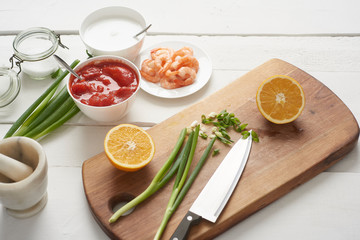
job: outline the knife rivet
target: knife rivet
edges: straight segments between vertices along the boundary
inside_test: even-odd
[[[192,221],[193,217],[192,219],[192,216],[187,216],[187,220],[190,221]]]

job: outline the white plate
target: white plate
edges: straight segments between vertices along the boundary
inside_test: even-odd
[[[190,95],[190,94],[194,93],[203,87],[208,81],[212,73],[212,64],[210,59],[204,51],[198,47],[192,44],[186,42],[174,41],[169,41],[156,44],[152,46],[141,52],[135,61],[135,65],[141,70],[141,63],[146,59],[150,59],[150,51],[155,48],[160,47],[166,47],[173,48],[175,51],[183,47],[187,46],[192,48],[194,52],[194,57],[196,57],[199,63],[199,69],[194,83],[188,86],[183,87],[175,89],[166,89],[161,87],[159,83],[153,83],[146,80],[141,77],[140,86],[142,89],[150,94],[160,97],[167,98],[178,98]]]

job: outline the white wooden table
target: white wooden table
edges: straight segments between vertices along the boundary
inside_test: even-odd
[[[62,34],[62,42],[71,49],[60,54],[68,61],[86,58],[85,48],[78,35],[78,30],[83,18],[92,11],[106,6],[121,5],[134,8],[141,12],[152,26],[145,41],[144,48],[166,40],[181,40],[201,46],[209,55],[213,63],[213,74],[207,85],[195,94],[184,98],[164,100],[141,91],[131,112],[120,122],[135,123],[145,127],[150,123],[158,123],[205,97],[271,58],[279,58],[289,62],[311,74],[326,85],[340,97],[360,121],[360,13],[360,2],[355,0],[301,0],[289,1],[285,0],[221,1],[212,0],[202,1],[131,0],[119,1],[22,0],[2,1],[0,8],[0,65],[9,66],[8,60],[12,53],[12,41],[19,31],[30,27],[43,26]],[[217,239],[346,239],[360,239],[360,152],[358,144],[352,152],[334,166],[262,210],[249,217],[221,235]],[[48,203],[41,213],[31,218],[19,220],[9,216],[4,209],[0,207],[0,240],[34,239],[38,240],[59,239],[109,239],[92,217],[83,191],[81,169],[83,161],[103,151],[103,138],[112,125],[99,124],[79,114],[64,126],[40,141],[47,154],[49,166]],[[0,135],[3,136],[17,118],[50,84],[52,80],[36,81],[23,77],[20,95],[13,104],[0,110]]]

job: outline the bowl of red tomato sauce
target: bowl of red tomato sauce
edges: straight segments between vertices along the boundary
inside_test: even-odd
[[[140,87],[140,73],[137,67],[131,62],[125,58],[114,56],[98,56],[87,60],[79,64],[74,70],[80,77],[80,79],[71,75],[67,83],[67,88],[69,93],[79,108],[85,115],[94,120],[101,122],[114,122],[119,120],[127,114],[133,103]]]

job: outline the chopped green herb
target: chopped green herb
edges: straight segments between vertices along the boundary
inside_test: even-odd
[[[88,58],[90,58],[94,57],[87,49],[86,52],[87,56],[88,54]]]
[[[202,132],[200,132],[199,135],[201,138],[206,139],[208,138],[208,135],[206,133]]]
[[[214,152],[213,150],[212,156],[215,156],[219,154],[220,153],[220,149],[214,149]]]
[[[257,133],[254,131],[252,131],[251,134],[253,141],[258,142],[259,142],[259,139]]]
[[[226,144],[230,144],[233,142],[230,137],[228,133],[228,128],[231,127],[237,132],[241,133],[244,139],[250,136],[249,132],[245,130],[248,125],[249,124],[241,124],[241,122],[237,117],[236,118],[234,113],[230,113],[226,110],[222,110],[219,114],[211,113],[208,118],[204,115],[201,116],[201,120],[203,124],[211,124],[215,126],[212,130],[212,131],[220,141]],[[253,130],[251,135],[254,142],[259,142],[259,139],[257,134],[256,134]]]
[[[244,139],[246,139],[250,136],[250,132],[246,131],[244,131],[241,133]]]

